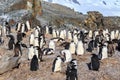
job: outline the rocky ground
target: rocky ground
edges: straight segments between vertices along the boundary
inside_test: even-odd
[[[58,46],[58,43],[56,43],[56,49],[55,54],[51,55],[43,56],[43,62],[39,62],[39,70],[37,71],[30,71],[30,61],[27,60],[27,57],[28,49],[23,48],[25,49],[21,50],[23,51],[23,55],[22,55],[20,60],[21,64],[20,64],[19,68],[16,68],[5,73],[0,75],[0,80],[65,80],[66,78],[65,72],[67,64],[63,63],[62,68],[62,72],[53,73],[52,70],[52,65],[53,61],[55,58],[59,53],[59,51],[63,49],[62,47]],[[84,52],[86,53],[82,56],[79,56],[73,55],[73,58],[77,59],[78,63],[78,80],[120,80],[120,52],[116,51],[114,55],[113,56],[106,59],[101,60],[100,63],[100,67],[99,71],[93,71],[88,69],[87,64],[88,63],[90,62],[91,55],[92,53]],[[0,54],[3,55],[10,55],[12,56],[14,54],[12,50],[11,51],[7,50],[7,45],[8,39],[4,37],[5,41],[4,45],[1,45],[0,48]],[[28,45],[28,38],[29,36],[31,31],[29,31],[26,38],[22,41]],[[47,43],[46,46],[47,48],[48,44],[49,41],[52,36],[50,35],[46,35],[46,39]],[[15,37],[16,34],[16,30],[15,32],[14,29],[12,31]],[[94,50],[93,53],[97,53],[96,52],[96,50]]]
[[[67,64],[63,63],[62,68],[62,72],[60,73],[53,73],[52,70],[52,65],[53,61],[55,58],[59,53],[59,51],[63,49],[62,47],[58,46],[57,42],[56,45],[57,45],[55,54],[47,56],[43,56],[43,62],[39,62],[39,70],[35,72],[30,71],[30,61],[27,60],[28,49],[24,49],[23,47],[23,55],[20,60],[21,63],[19,67],[9,71],[1,75],[0,76],[0,80],[65,80],[66,78],[65,72]],[[87,64],[88,63],[90,62],[91,53],[86,52],[83,56],[77,56],[73,55],[73,58],[77,59],[78,63],[78,80],[120,80],[120,52],[116,51],[114,55],[111,57],[100,61],[100,67],[99,71],[92,71],[88,69]],[[79,24],[84,22],[83,21],[87,18],[87,15],[82,15],[81,13],[77,13],[70,9],[63,6],[61,8],[61,6],[56,4],[52,5],[53,4],[43,2],[42,4],[43,6],[43,14],[42,16],[38,16],[36,17],[41,23],[43,25],[50,22],[55,22],[52,24],[56,24],[57,28],[59,26],[57,25],[67,24],[65,25],[77,24],[77,26],[82,27],[80,26],[84,27],[85,26]],[[1,0],[0,3],[0,14],[4,13],[4,9],[5,9],[8,15],[17,22],[17,21],[21,21],[22,17],[29,13],[29,12],[24,9],[10,11],[8,10],[11,10],[10,7],[13,3],[17,3],[22,0]],[[119,17],[105,17],[104,20],[105,24],[106,22],[105,27],[110,27],[111,25],[114,29],[114,27],[118,29],[120,25],[119,21],[120,19]],[[0,55],[6,55],[13,56],[15,52],[7,50],[7,46],[8,40],[4,35],[5,42],[4,45],[0,45]],[[28,45],[28,38],[30,34],[28,31],[27,36],[27,37],[22,41]],[[48,44],[49,41],[52,36],[50,35],[46,35],[46,39],[47,43],[46,46],[47,48]],[[13,28],[12,32],[14,36],[16,36],[16,32]],[[95,51],[92,53],[96,53],[96,51]],[[0,24],[4,24],[2,23],[4,22],[0,23]],[[1,22],[1,17],[0,20]],[[14,26],[13,24],[12,26]],[[71,26],[67,26],[69,27]]]

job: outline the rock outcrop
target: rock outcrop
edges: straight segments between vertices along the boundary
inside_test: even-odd
[[[104,24],[103,23],[103,16],[100,12],[96,11],[88,11],[90,12],[86,12],[88,13],[88,18],[83,22],[85,22],[85,26],[89,27],[90,29],[103,28]]]

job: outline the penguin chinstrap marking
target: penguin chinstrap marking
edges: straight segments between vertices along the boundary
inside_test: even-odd
[[[65,63],[70,62],[72,59],[72,55],[69,50],[66,49],[61,51],[61,55],[65,56],[64,57],[64,59]]]
[[[78,80],[77,71],[77,63],[76,59],[72,59],[68,64],[67,66],[66,75],[66,80]]]
[[[90,71],[91,70],[98,71],[100,67],[100,62],[98,56],[99,55],[93,54],[92,53],[91,62],[87,64]]]
[[[52,68],[52,72],[61,72],[62,68],[62,64],[63,60],[60,56],[57,56],[53,62]]]
[[[39,69],[39,65],[37,56],[35,55],[34,55],[30,63],[30,70],[33,71],[37,71]]]
[[[99,52],[98,56],[100,60],[107,58],[108,58],[108,50],[107,45],[102,44],[104,45],[102,46],[101,47],[100,45]]]

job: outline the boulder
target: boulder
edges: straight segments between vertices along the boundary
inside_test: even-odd
[[[0,61],[1,65],[0,63],[0,74],[2,74],[15,68],[19,66],[20,63],[19,62],[20,57],[15,57],[3,56],[1,60]]]

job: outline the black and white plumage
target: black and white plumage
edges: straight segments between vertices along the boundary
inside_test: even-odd
[[[39,65],[37,56],[35,55],[34,55],[31,61],[30,66],[30,70],[33,71],[37,71],[39,69]]]
[[[88,66],[89,70],[93,70],[98,71],[100,67],[100,63],[98,55],[94,54],[92,54],[91,61],[92,62],[88,63]]]
[[[60,72],[62,69],[62,65],[63,59],[59,56],[57,56],[53,62],[52,68],[52,72]]]
[[[66,75],[66,80],[78,80],[77,73],[77,60],[76,59],[72,59],[68,64],[67,66]]]
[[[31,26],[29,21],[26,21],[26,26],[28,30],[31,30]]]
[[[39,61],[44,61],[42,60],[43,52],[39,46],[35,46],[37,47],[34,47],[34,53],[37,57]]]
[[[19,22],[18,24],[17,22],[16,29],[14,30],[19,31],[21,30],[21,23]]]
[[[61,55],[65,56],[64,57],[64,62],[66,63],[71,61],[72,59],[72,55],[69,50],[66,49],[61,51]]]
[[[43,54],[45,55],[49,55],[54,54],[54,50],[50,48],[47,48],[43,49]]]
[[[91,40],[88,45],[87,51],[90,52],[92,52],[93,48],[94,50],[94,45],[95,41],[93,40]]]
[[[108,50],[107,45],[104,45],[103,43],[103,45],[99,47],[99,52],[98,56],[100,60],[107,58],[108,58]]]

